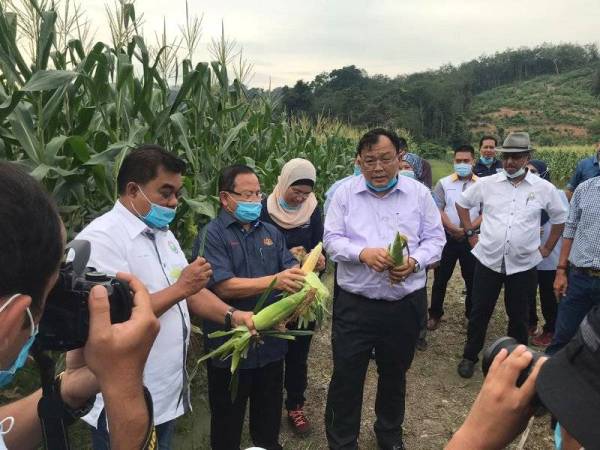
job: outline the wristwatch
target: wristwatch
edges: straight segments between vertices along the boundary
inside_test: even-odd
[[[80,418],[88,414],[92,409],[94,405],[96,399],[95,395],[91,396],[81,407],[75,409],[70,407],[69,405],[62,400],[61,394],[61,390],[62,378],[64,374],[64,370],[56,376],[54,382],[54,392],[56,392],[61,399],[62,403],[63,420],[66,426],[68,426],[72,424]]]
[[[413,270],[413,273],[416,273],[420,271],[421,269],[420,263],[414,258],[410,257],[410,259],[414,260],[415,266]]]
[[[236,310],[236,308],[232,307],[230,307],[225,314],[224,323],[227,330],[232,329],[232,318],[233,314]]]
[[[466,230],[465,231],[465,236],[469,238],[475,235],[475,230],[473,229],[468,229]]]

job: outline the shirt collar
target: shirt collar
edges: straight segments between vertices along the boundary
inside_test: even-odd
[[[466,180],[467,182],[472,181],[474,182],[478,180],[479,178],[476,174],[472,173],[470,178]],[[455,182],[459,180],[459,177],[457,173],[455,172],[450,176],[451,178],[449,179],[453,182]]]
[[[131,239],[133,239],[143,232],[148,231],[154,233],[159,230],[153,230],[149,227],[137,216],[130,211],[122,204],[120,200],[117,200],[112,210],[117,214],[123,219],[121,223],[122,223],[125,228]]]

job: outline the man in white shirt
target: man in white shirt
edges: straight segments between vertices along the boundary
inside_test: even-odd
[[[473,276],[475,261],[465,235],[465,230],[458,216],[455,204],[461,193],[480,180],[473,172],[475,149],[469,145],[463,145],[454,149],[454,173],[439,180],[432,192],[433,197],[439,209],[446,236],[446,244],[443,249],[440,264],[434,270],[434,278],[431,295],[431,302],[427,327],[430,331],[437,329],[444,313],[443,306],[448,282],[454,270],[457,261],[460,262],[461,274],[466,286],[465,315],[467,320],[471,309]],[[481,222],[480,206],[478,205],[470,209],[470,216],[473,228],[478,228]]]
[[[224,324],[229,307],[213,294],[204,288],[212,274],[211,265],[199,257],[189,265],[175,237],[167,227],[174,218],[186,163],[157,145],[144,145],[131,152],[124,160],[117,178],[119,197],[113,209],[91,222],[76,238],[91,241],[91,253],[89,265],[110,275],[120,272],[131,272],[144,283],[150,293],[154,312],[160,320],[160,331],[151,350],[144,371],[144,381],[152,396],[159,449],[169,449],[174,429],[175,419],[190,410],[190,405],[186,361],[190,332],[190,312]],[[92,433],[93,450],[108,449],[108,437],[102,397],[98,396],[94,409],[83,419],[95,428]],[[253,326],[248,312],[237,311],[230,319],[234,325],[242,323]]]
[[[509,320],[507,334],[523,344],[527,344],[528,334],[528,299],[536,289],[537,275],[536,267],[542,259],[550,254],[560,237],[567,215],[567,210],[563,204],[557,191],[551,183],[529,173],[526,168],[533,150],[527,133],[510,133],[499,150],[503,157],[503,172],[483,178],[469,189],[462,193],[456,204],[457,211],[470,243],[474,248],[472,252],[476,259],[473,288],[473,304],[469,319],[467,338],[462,360],[458,367],[458,374],[466,379],[471,377],[480,352],[483,347],[488,324],[503,284],[505,289],[505,305]],[[539,227],[542,209],[548,213],[552,226],[548,240],[541,246]],[[480,237],[476,234],[468,210],[482,203],[483,218]]]

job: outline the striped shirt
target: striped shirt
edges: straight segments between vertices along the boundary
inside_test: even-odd
[[[600,176],[589,179],[582,183],[576,188],[571,201],[568,217],[565,226],[563,237],[569,239],[574,239],[569,257],[569,261],[575,266],[596,269],[600,269]]]

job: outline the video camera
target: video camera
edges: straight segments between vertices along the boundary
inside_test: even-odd
[[[116,323],[124,322],[130,318],[133,305],[132,295],[127,282],[107,275],[91,267],[87,267],[91,250],[90,242],[83,240],[75,240],[66,245],[65,254],[71,250],[75,253],[72,261],[62,263],[58,280],[48,296],[44,312],[39,325],[39,333],[36,340],[42,350],[65,351],[83,347],[87,341],[89,329],[89,316],[88,299],[90,291],[95,285],[102,285],[107,289],[109,298],[111,322]]]
[[[493,361],[496,356],[503,348],[507,349],[509,355],[519,344],[517,340],[511,337],[503,337],[498,339],[493,343],[484,351],[482,361],[482,371],[485,377],[486,376]],[[530,375],[531,371],[541,357],[548,356],[543,353],[534,350],[528,347],[528,351],[532,353],[533,357],[530,363],[520,374],[515,384],[520,387]],[[538,396],[536,394],[533,400],[534,407],[540,407],[541,403]]]

